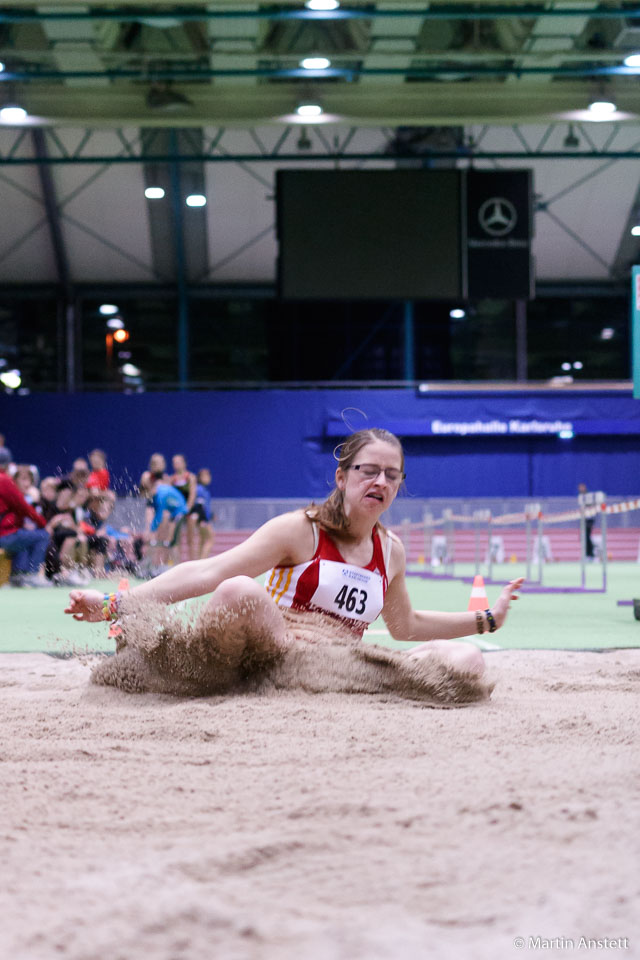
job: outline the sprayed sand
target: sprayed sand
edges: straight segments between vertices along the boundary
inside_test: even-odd
[[[197,610],[187,617],[173,608],[128,597],[116,656],[105,659],[94,667],[91,680],[97,684],[113,686],[130,693],[152,692],[195,696],[252,691],[267,694],[272,691],[299,690],[316,693],[386,693],[441,707],[461,706],[488,698],[493,685],[488,679],[452,668],[436,654],[421,658],[409,657],[407,653],[361,643],[350,630],[320,613],[286,612],[287,637],[284,643],[276,644],[267,631],[249,631],[241,624],[245,616],[255,611],[255,603],[248,599],[240,610],[220,607],[213,614]]]
[[[277,688],[184,698],[155,693],[133,694],[89,682],[92,664],[79,659],[57,660],[41,654],[0,656],[0,792],[3,808],[0,830],[2,955],[13,960],[213,960],[423,960],[427,958],[490,960],[528,956],[640,956],[639,886],[640,822],[637,732],[640,650],[607,653],[501,652],[486,657],[497,684],[491,699],[461,709],[439,710],[389,691],[376,695]],[[629,948],[569,949],[567,942],[581,938],[629,937]],[[516,936],[553,939],[562,946],[516,949]]]

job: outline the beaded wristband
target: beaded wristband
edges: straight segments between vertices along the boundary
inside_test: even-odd
[[[494,617],[490,609],[486,609],[484,612],[486,616],[489,627],[489,632],[491,633],[495,632],[498,628]]]
[[[105,593],[103,596],[103,619],[106,621],[112,621],[118,619],[118,612],[121,596],[121,592],[115,593]]]
[[[479,635],[484,633],[484,619],[481,611],[477,610],[475,613],[476,621],[476,631]]]

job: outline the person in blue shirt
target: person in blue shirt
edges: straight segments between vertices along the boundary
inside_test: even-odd
[[[155,549],[153,559],[156,569],[165,565],[169,562],[171,548],[176,544],[181,526],[188,511],[186,497],[171,484],[155,480],[151,488],[153,508],[155,512],[151,524],[150,531],[151,535],[150,546]]]

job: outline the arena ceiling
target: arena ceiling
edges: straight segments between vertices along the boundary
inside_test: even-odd
[[[0,282],[273,283],[275,270],[273,179],[276,168],[288,165],[394,166],[406,162],[534,168],[537,202],[535,249],[539,279],[621,279],[638,252],[628,230],[638,219],[638,156],[640,152],[640,68],[623,66],[624,57],[640,50],[640,5],[564,1],[560,3],[412,2],[354,3],[332,11],[309,11],[300,3],[191,2],[188,7],[147,3],[34,5],[17,1],[0,12],[0,104],[25,107],[28,119],[0,125]],[[613,102],[616,111],[596,123],[587,106],[595,98]],[[316,102],[324,112],[314,121],[302,121],[294,112],[301,102]],[[299,62],[308,55],[328,57],[329,68],[307,71]],[[207,207],[184,210],[183,194],[202,191]],[[167,189],[163,202],[145,199],[144,187],[158,183]]]

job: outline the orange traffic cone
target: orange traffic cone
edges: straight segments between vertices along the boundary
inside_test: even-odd
[[[122,629],[116,621],[112,623],[108,633],[108,637],[119,637],[122,633]],[[122,578],[119,583],[118,588],[118,592],[123,592],[129,590],[129,580],[126,578]]]
[[[488,608],[489,604],[482,575],[476,575],[474,578],[468,606],[468,611],[484,610]]]

